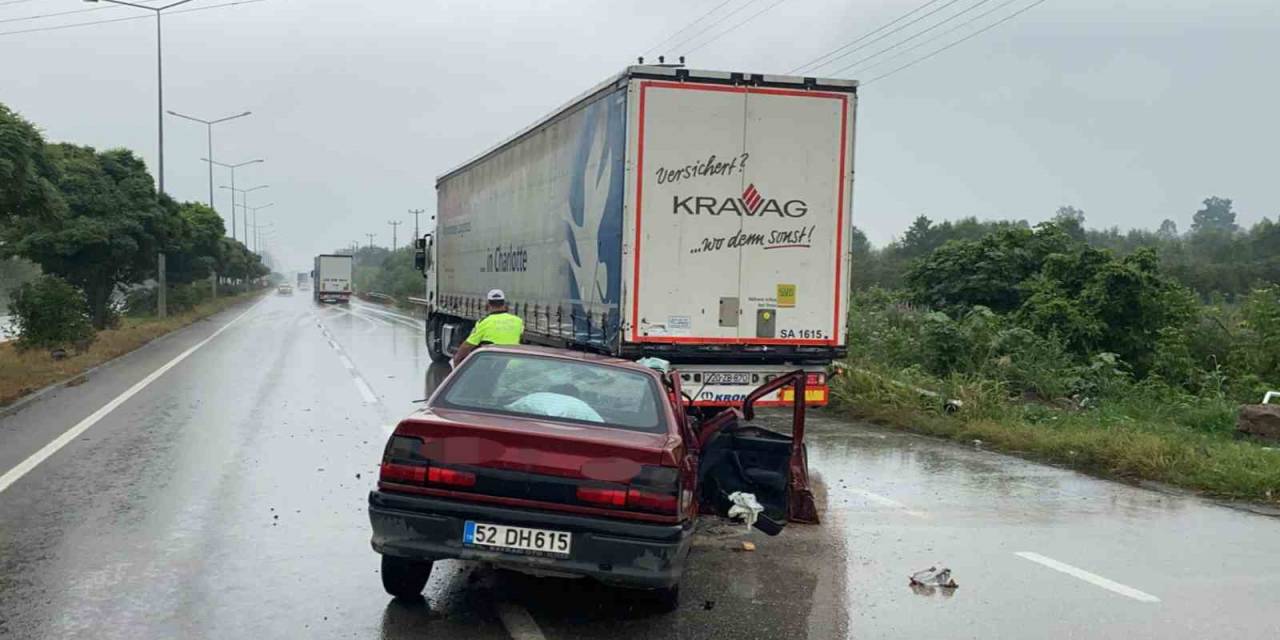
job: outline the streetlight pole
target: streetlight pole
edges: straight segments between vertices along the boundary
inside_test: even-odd
[[[236,206],[234,193],[236,190],[234,186],[235,169],[246,165],[265,162],[263,159],[257,159],[235,164],[227,164],[206,158],[202,158],[203,161],[230,169],[230,173],[232,196],[232,234],[233,240],[237,240],[236,229],[235,205]]]
[[[394,254],[397,246],[397,240],[396,233],[397,227],[403,222],[399,221],[388,221],[388,224],[392,227],[393,235],[393,239],[391,249]]]
[[[170,110],[166,112],[174,116],[200,123],[206,125],[207,129],[208,157],[212,159],[212,129],[213,125],[240,118],[250,115],[250,110],[239,114],[212,120],[206,120]],[[208,170],[209,200],[210,207],[216,209],[213,198],[214,193],[213,182],[213,172],[212,174],[213,163],[209,163]]]
[[[185,4],[192,0],[181,0],[157,7],[148,6],[120,0],[84,0],[88,2],[95,2],[104,1],[114,4],[152,11],[156,17],[156,28],[157,38],[156,42],[157,58],[157,90],[158,156],[158,190],[161,194],[165,193],[164,167],[163,84],[162,59],[161,16],[163,11]]]
[[[255,252],[261,253],[260,250],[261,235],[257,232],[260,227],[259,226],[256,219],[257,211],[261,209],[269,208],[275,204],[274,202],[248,209],[253,213],[253,226],[255,230],[254,239],[254,248]]]
[[[370,233],[365,234],[368,238],[369,243],[367,248],[371,249],[373,245],[373,241],[376,234]]]
[[[269,185],[260,185],[247,189],[238,189],[233,186],[228,187],[224,185],[219,188],[228,189],[233,192],[232,198],[233,202],[233,215],[236,205],[234,195],[237,193],[241,194],[242,202],[240,206],[244,213],[245,237],[244,243],[246,247],[250,247],[250,239],[248,231],[249,223],[248,217],[249,213],[247,203],[247,197],[248,193],[269,187]]]
[[[421,237],[419,227],[418,219],[420,214],[426,212],[422,209],[410,209],[408,212],[414,216],[415,227],[414,225],[414,237],[415,241]]]

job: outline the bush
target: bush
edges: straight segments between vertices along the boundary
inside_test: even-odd
[[[59,277],[45,275],[18,288],[12,297],[11,309],[18,338],[16,344],[20,349],[74,347],[78,350],[84,350],[93,341],[94,333],[85,294]]]
[[[211,284],[206,281],[198,281],[190,284],[169,286],[166,301],[166,309],[169,314],[183,313],[192,310],[199,304],[212,298]],[[125,295],[125,312],[132,317],[151,317],[156,314],[158,307],[158,287],[132,289]],[[220,288],[224,294],[236,293],[236,288],[224,286]]]

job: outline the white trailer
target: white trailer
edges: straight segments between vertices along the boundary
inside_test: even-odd
[[[676,362],[698,405],[735,405],[749,390],[782,372],[802,367],[813,372],[808,401],[826,403],[825,366],[845,353],[856,86],[854,81],[702,71],[660,66],[631,66],[498,146],[438,178],[438,219],[435,231],[420,240],[429,307],[427,339],[432,358],[446,359],[484,311],[484,292],[500,287],[526,324],[525,340],[628,357],[655,356]]]
[[[314,268],[311,274],[313,282],[313,299],[317,302],[333,302],[348,303],[352,292],[353,270],[353,257],[349,255],[336,255],[329,254],[316,256],[314,262]]]

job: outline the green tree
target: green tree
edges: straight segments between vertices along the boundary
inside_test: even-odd
[[[163,247],[163,213],[157,204],[152,179],[141,160],[127,150],[120,149],[98,152],[92,148],[66,144],[47,146],[47,153],[57,172],[56,181],[66,207],[66,213],[58,223],[38,226],[13,242],[13,251],[39,264],[46,273],[56,274],[85,292],[94,326],[100,329],[108,326],[112,318],[109,306],[112,295],[120,285],[140,282],[154,275],[157,251]]]
[[[56,169],[47,156],[43,139],[36,127],[13,112],[5,104],[0,104],[0,256],[17,237],[30,231],[31,225],[55,221],[62,211],[62,202],[56,187]]]
[[[1232,209],[1232,199],[1212,196],[1203,201],[1204,208],[1197,211],[1193,216],[1192,233],[1213,232],[1233,233],[1239,229],[1236,223],[1236,214]]]

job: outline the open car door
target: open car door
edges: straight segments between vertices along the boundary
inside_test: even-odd
[[[756,389],[744,400],[742,408],[725,410],[702,424],[698,433],[700,499],[703,510],[725,516],[731,505],[729,496],[736,492],[752,493],[763,509],[754,525],[769,535],[777,535],[788,521],[818,524],[816,504],[809,486],[804,438],[806,372],[798,370],[777,378]],[[755,417],[754,402],[783,387],[794,387],[791,435],[786,435],[751,424]]]

